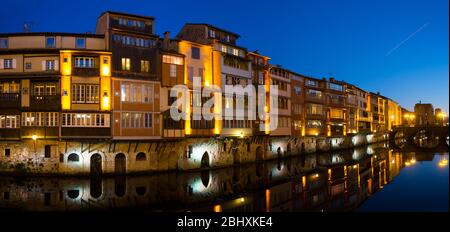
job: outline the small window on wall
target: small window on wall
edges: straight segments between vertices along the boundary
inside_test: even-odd
[[[74,153],[73,153],[69,155],[68,158],[68,162],[78,162],[79,160],[79,155]]]
[[[147,159],[146,154],[142,152],[141,152],[137,154],[136,157],[136,161],[146,161]]]
[[[130,71],[130,58],[122,58],[121,61],[121,69],[124,71]]]
[[[32,63],[31,62],[27,62],[26,64],[25,62],[25,69],[29,69],[27,70],[32,69]]]
[[[8,48],[8,38],[0,38],[0,48]]]
[[[200,49],[197,47],[192,47],[191,50],[191,54],[192,52],[191,57],[194,59],[200,59]]]
[[[46,37],[46,47],[48,48],[52,48],[56,47],[56,41],[55,37]]]
[[[49,145],[45,145],[45,158],[50,158],[51,156],[51,146]]]
[[[86,39],[84,38],[76,38],[76,48],[85,48],[86,46]]]
[[[5,156],[6,157],[10,157],[10,155],[11,153],[9,148],[6,148],[4,152]]]

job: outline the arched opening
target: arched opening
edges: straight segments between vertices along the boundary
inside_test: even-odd
[[[277,152],[278,159],[279,158],[283,157],[282,156],[282,151],[281,147],[278,147]]]
[[[90,161],[90,172],[91,176],[98,176],[102,175],[102,158],[100,154],[95,154],[91,156]]]
[[[80,191],[78,190],[68,190],[67,195],[69,198],[74,199],[78,198],[79,194]]]
[[[263,148],[260,146],[258,146],[256,150],[256,155],[255,160],[258,161],[263,161]]]
[[[136,161],[146,161],[147,159],[146,154],[143,152],[139,152],[136,156]]]
[[[137,186],[135,190],[137,195],[140,196],[141,196],[145,195],[147,190],[145,186]]]
[[[241,160],[239,148],[232,148],[232,154],[233,160],[233,164],[237,164],[241,163]]]
[[[74,153],[73,153],[69,155],[67,160],[69,161],[67,162],[78,162],[79,160],[79,155]]]
[[[210,171],[208,170],[206,171],[202,171],[201,174],[201,179],[202,183],[206,189],[208,187],[210,179]]]
[[[173,151],[172,150],[169,154],[168,161],[168,170],[174,170],[178,169],[178,156],[177,152]]]
[[[202,157],[201,162],[201,168],[209,168],[210,166],[210,161],[209,154],[206,152],[205,152]]]
[[[102,194],[102,158],[100,154],[95,154],[91,156],[90,161],[90,193],[91,197],[95,198],[99,198]]]
[[[115,174],[125,174],[126,172],[126,158],[124,154],[122,153],[120,153],[115,156]]]
[[[126,176],[122,175],[118,176],[117,175],[114,179],[114,191],[116,196],[119,197],[123,197],[125,195],[126,191]]]

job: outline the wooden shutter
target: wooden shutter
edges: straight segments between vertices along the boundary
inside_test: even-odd
[[[42,71],[45,71],[46,69],[46,62],[44,59],[42,62]]]
[[[58,60],[54,60],[54,68],[56,71],[59,70],[59,64]]]

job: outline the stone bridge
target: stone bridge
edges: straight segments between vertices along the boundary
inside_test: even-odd
[[[414,143],[414,137],[419,134],[423,134],[427,137],[432,139],[439,138],[438,144],[433,148],[439,147],[448,149],[447,139],[449,135],[449,126],[416,126],[414,127],[396,127],[391,131],[389,136],[391,145],[394,147],[399,146],[396,144],[396,140],[403,139],[405,143],[405,146],[421,148]]]

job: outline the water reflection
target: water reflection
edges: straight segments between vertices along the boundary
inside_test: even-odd
[[[434,168],[448,168],[448,151],[443,153],[406,152],[389,149],[384,143],[363,148],[340,152],[303,155],[303,156],[209,171],[161,174],[148,176],[121,176],[110,178],[93,176],[85,179],[73,178],[24,178],[0,177],[0,209],[43,211],[49,210],[120,209],[130,208],[154,211],[259,211],[263,212],[282,211],[340,211],[355,210],[369,198],[379,192],[397,176],[405,168],[434,160],[438,163]]]

